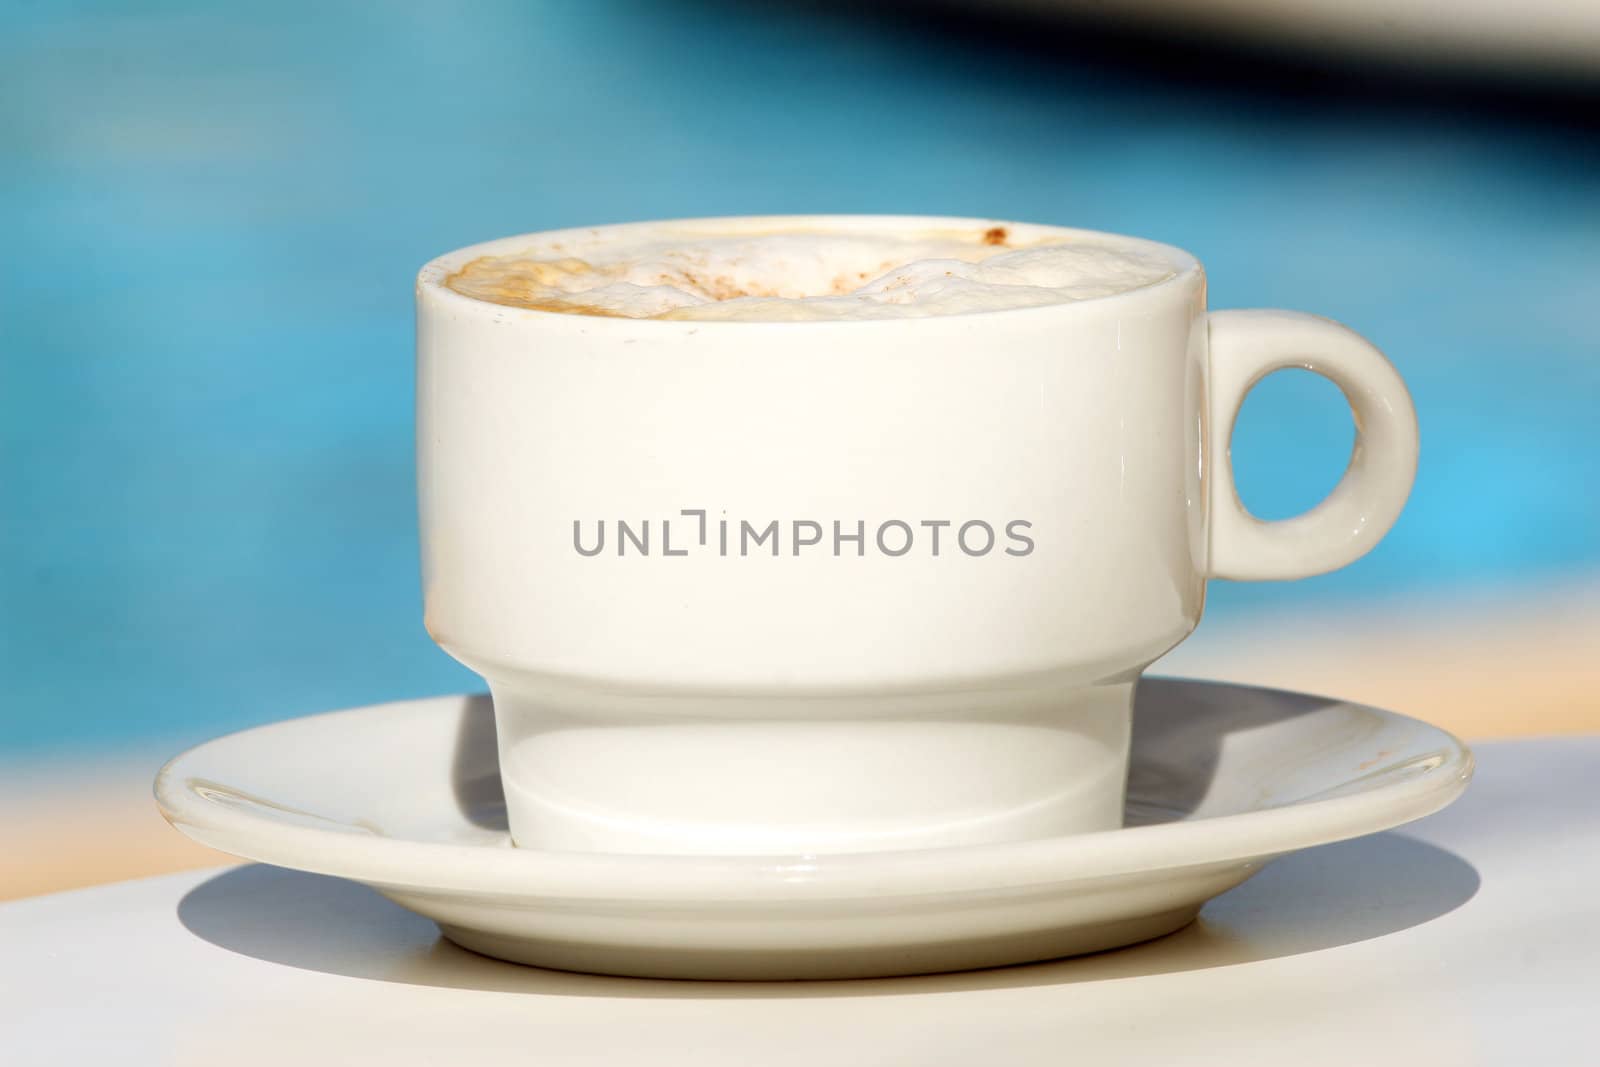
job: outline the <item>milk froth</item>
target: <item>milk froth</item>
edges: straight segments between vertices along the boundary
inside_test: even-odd
[[[631,227],[550,235],[520,251],[474,259],[446,277],[445,285],[466,296],[497,304],[555,312],[640,319],[781,321],[915,318],[1068,303],[1119,293],[1158,282],[1175,274],[1175,266],[1155,253],[1047,230],[1038,238],[1018,238],[1010,227],[998,224],[962,229],[919,231],[810,230],[753,232]]]

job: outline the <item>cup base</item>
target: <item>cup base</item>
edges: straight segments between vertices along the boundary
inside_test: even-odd
[[[754,698],[622,695],[491,679],[511,835],[518,846],[561,851],[673,854],[788,854],[861,852],[961,846],[1112,829],[1121,827],[1134,683],[1067,688],[1043,685],[916,695]]]

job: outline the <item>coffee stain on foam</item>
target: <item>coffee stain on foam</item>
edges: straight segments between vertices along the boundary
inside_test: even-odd
[[[603,307],[581,302],[582,292],[565,297],[553,295],[551,291],[562,292],[562,283],[572,278],[605,273],[590,263],[571,256],[555,260],[533,260],[517,256],[485,256],[474,259],[445,278],[445,286],[461,294],[487,302],[534,310],[617,318],[637,317]],[[740,284],[727,274],[706,272],[702,263],[677,271],[662,271],[652,280],[654,284],[700,295],[714,302],[753,297],[770,298],[781,296],[775,288],[751,284]]]
[[[577,256],[565,255],[555,259],[533,259],[529,253],[501,255],[475,258],[444,278],[444,286],[460,294],[484,302],[532,310],[595,317],[650,319],[674,318],[673,309],[652,315],[638,316],[583,302],[581,292],[566,298],[551,293],[562,292],[561,283],[574,277],[605,273]],[[709,274],[703,261],[677,271],[663,271],[655,280],[656,284],[698,294],[715,303],[748,298],[783,299],[787,296],[771,285],[740,284],[726,274]],[[970,230],[937,230],[921,235],[972,243],[985,248],[1011,248],[1010,231],[1006,225],[994,225],[976,233]],[[831,279],[828,292],[806,296],[840,296],[853,294],[863,283],[883,276],[901,263],[887,258],[874,270],[847,271]],[[772,235],[817,233],[821,231],[800,229],[774,229]],[[554,242],[548,246],[551,252],[565,251],[562,243]],[[1040,244],[1058,243],[1061,239],[1047,236]],[[689,241],[700,235],[684,234]],[[726,236],[717,232],[704,236]]]
[[[623,313],[552,297],[550,293],[562,279],[595,272],[592,265],[576,257],[567,256],[553,260],[537,260],[516,256],[481,256],[470,261],[444,279],[444,286],[462,295],[488,303],[534,310],[601,317],[627,318]]]

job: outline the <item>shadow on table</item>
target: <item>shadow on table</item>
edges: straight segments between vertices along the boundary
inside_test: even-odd
[[[1395,832],[1308,850],[1278,860],[1253,879],[1207,905],[1199,921],[1172,935],[1128,948],[1078,958],[990,970],[904,978],[790,983],[728,983],[628,979],[557,972],[502,962],[473,954],[442,939],[432,922],[403,909],[364,886],[336,878],[258,865],[229,870],[197,886],[179,903],[178,916],[189,932],[222,948],[265,961],[322,973],[425,986],[569,996],[704,999],[890,995],[1078,983],[1240,965],[1327,949],[1394,934],[1442,916],[1469,900],[1480,885],[1476,870],[1456,854]]]
[[[442,939],[433,923],[350,881],[260,865],[233,869],[197,886],[179,903],[178,918],[197,937],[245,956],[311,971],[424,986],[576,996],[699,998],[856,996],[1076,983],[1240,965],[1323,950],[1394,934],[1444,915],[1471,899],[1480,884],[1475,868],[1448,850],[1390,831],[1292,854],[1206,906],[1199,921],[1179,932],[1144,944],[1085,957],[982,971],[905,978],[796,983],[722,983],[627,979],[566,973],[511,964],[476,955]],[[1203,808],[1227,738],[1331,707],[1338,701],[1231,686],[1149,679],[1138,688],[1128,802],[1130,825],[1182,819]],[[486,828],[505,829],[491,702],[482,696],[463,704],[450,766],[457,806],[468,819]]]

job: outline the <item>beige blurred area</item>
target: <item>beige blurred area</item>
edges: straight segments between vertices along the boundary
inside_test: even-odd
[[[1458,594],[1424,603],[1377,600],[1313,615],[1258,617],[1238,622],[1210,622],[1153,669],[1158,673],[1223,679],[1308,691],[1386,707],[1428,720],[1471,740],[1600,731],[1600,579],[1584,579],[1528,590]],[[155,810],[149,786],[163,753],[98,762],[29,767],[0,783],[0,900],[232,861],[227,857],[194,844],[169,827]]]
[[[9,899],[169,872],[234,862],[228,857],[194,843],[170,827],[157,811],[150,787],[163,755],[145,752],[120,758],[106,757],[74,764],[60,761],[25,767],[0,781],[0,900]]]
[[[1600,732],[1600,576],[1585,575],[1534,587],[1457,591],[1420,601],[1411,596],[1365,600],[1322,612],[1261,617],[1230,625],[1204,623],[1195,635],[1151,669],[1156,673],[1219,679],[1305,691],[1379,706],[1433,722],[1468,740]]]

